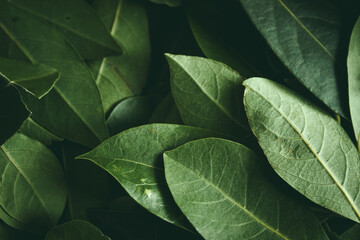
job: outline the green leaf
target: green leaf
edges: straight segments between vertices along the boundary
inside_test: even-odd
[[[89,150],[88,149],[72,143],[64,142],[61,146],[61,152],[62,162],[63,162],[68,185],[68,205],[70,213],[70,218],[73,219],[88,220],[88,210],[95,208],[97,209],[105,207],[108,199],[108,174],[89,161],[83,160],[74,160],[75,157]]]
[[[318,219],[307,209],[297,202],[283,194],[279,190],[269,183],[262,172],[262,163],[253,151],[240,144],[226,140],[213,138],[211,139],[203,139],[187,143],[175,149],[164,154],[165,176],[171,192],[178,206],[202,236],[206,239],[310,239],[328,239]]]
[[[24,121],[24,122],[18,131],[25,135],[39,141],[44,144],[46,145],[50,145],[55,141],[62,141],[63,139],[57,136],[40,125],[36,122],[30,117]]]
[[[243,26],[235,25],[243,30],[241,31],[234,31],[234,26],[224,18],[215,2],[210,0],[198,0],[196,1],[190,1],[187,6],[189,21],[193,34],[200,48],[207,57],[226,64],[244,76],[248,77],[255,76],[261,76],[258,70],[254,67],[250,63],[246,50],[254,46],[259,49],[259,45],[251,44],[247,42],[249,34],[247,22],[241,22]],[[255,51],[253,51],[251,55],[255,55]],[[241,33],[246,32],[245,36]],[[265,61],[265,54],[263,58]],[[257,66],[261,66],[259,63]]]
[[[116,8],[113,9],[116,13],[111,32],[112,36],[123,46],[124,52],[123,56],[117,56],[105,58],[102,63],[96,82],[99,88],[105,112],[107,112],[117,103],[127,97],[135,96],[140,94],[146,82],[150,60],[150,45],[147,15],[144,7],[142,3],[138,1],[124,0],[120,0]],[[106,4],[111,4],[111,1],[105,1]]]
[[[179,6],[182,2],[182,0],[148,0],[151,2],[159,4],[165,4],[171,7],[175,7]]]
[[[354,240],[359,238],[360,234],[360,224],[356,224],[342,234],[340,237],[341,240]]]
[[[152,213],[169,222],[181,226],[189,228],[187,223],[179,210],[176,206],[166,185],[164,174],[162,158],[163,152],[177,147],[189,141],[201,138],[213,136],[218,136],[218,134],[202,129],[188,126],[165,124],[149,124],[128,130],[114,136],[107,140],[91,151],[76,158],[90,160],[105,170],[115,178],[130,195],[136,201]]]
[[[0,146],[9,138],[16,133],[23,123],[30,115],[30,113],[23,103],[16,88],[10,85],[8,85],[8,81],[0,75],[0,134],[1,132],[0,139]]]
[[[51,90],[60,76],[57,70],[49,66],[44,65],[40,64],[33,64],[26,62],[10,59],[0,57],[0,73],[12,84],[18,85],[24,89],[38,98],[42,98],[44,96]]]
[[[108,137],[100,96],[96,85],[91,73],[81,58],[76,51],[66,39],[49,25],[31,15],[26,12],[12,6],[4,1],[0,1],[0,26],[31,62],[46,64],[57,69],[62,76],[56,83],[53,90],[49,92],[46,96],[39,100],[29,94],[23,94],[24,101],[33,114],[32,115],[33,119],[44,127],[57,135],[87,146],[93,146]]]
[[[129,128],[139,126],[148,123],[154,108],[155,108],[157,100],[156,97],[150,96],[138,96],[134,97],[130,97],[122,101],[113,109],[108,118],[106,122],[108,128],[111,135],[114,135]]]
[[[48,229],[56,224],[62,213],[65,207],[67,190],[64,176],[61,167],[54,154],[39,142],[21,134],[16,134],[6,141],[0,148],[0,166],[2,178],[0,185],[0,206],[12,217],[22,223],[37,229]]]
[[[3,240],[19,240],[24,239],[22,235],[21,237],[21,233],[11,228],[2,222],[0,222],[0,239]]]
[[[45,238],[45,240],[110,240],[110,238],[105,235],[96,227],[90,223],[85,221],[75,220],[63,224],[56,227],[52,229],[47,234]]]
[[[356,23],[353,30],[350,41],[348,56],[347,63],[348,73],[349,101],[350,109],[352,124],[354,129],[356,141],[359,142],[360,134],[360,17]]]
[[[328,1],[321,0],[317,1],[306,0],[300,2],[296,0],[270,0],[266,1],[240,0],[240,1],[257,28],[267,41],[272,49],[288,69],[294,74],[297,79],[330,108],[337,113],[343,116],[347,114],[345,105],[341,98],[341,89],[337,77],[337,54],[340,36],[341,24],[339,10]]]
[[[316,203],[337,213],[360,223],[360,200],[359,196],[360,172],[360,164],[359,155],[351,140],[339,124],[326,112],[309,101],[277,83],[261,78],[254,78],[244,81],[246,87],[244,99],[245,107],[249,121],[251,127],[274,170],[289,184],[305,196]]]
[[[229,134],[243,139],[250,136],[242,101],[243,86],[242,85],[243,79],[239,74],[220,62],[204,58],[179,55],[166,54],[167,59],[170,67],[171,77],[171,87],[175,102],[182,118],[185,124],[211,129],[225,134]]]
[[[149,123],[163,123],[178,124],[182,124],[182,122],[180,114],[178,111],[171,93],[170,93],[160,102],[153,112],[151,117],[149,121]]]
[[[84,59],[93,59],[113,55],[117,55],[123,53],[120,47],[112,37],[104,24],[94,11],[89,4],[82,0],[55,0],[51,1],[43,0],[30,1],[22,0],[10,0],[10,2],[15,4],[28,12],[49,22],[58,28],[75,47]]]

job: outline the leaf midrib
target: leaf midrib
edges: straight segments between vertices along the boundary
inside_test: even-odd
[[[0,146],[1,151],[2,150],[9,160],[16,168],[30,186],[39,201],[40,201],[41,205],[44,209],[47,214],[47,215],[52,223],[54,224],[54,223],[49,212],[48,213],[48,209],[45,207],[46,205],[40,196],[36,189],[33,185],[29,178],[26,175],[20,168],[16,163],[16,162],[11,155],[4,146]]]
[[[273,232],[277,235],[286,240],[291,240],[285,236],[281,233],[264,222],[248,210],[243,206],[241,205],[235,200],[224,192],[217,186],[207,179],[197,173],[191,169],[177,161],[172,158],[168,155],[166,156],[174,162],[180,165],[188,170],[196,176],[197,176],[202,180],[208,184],[221,194],[232,203],[238,207],[246,213],[251,217],[257,222],[262,225],[267,229],[268,229]]]
[[[347,191],[340,183],[336,176],[334,176],[326,164],[322,159],[311,146],[311,145],[304,135],[293,125],[289,118],[285,115],[276,107],[260,93],[256,91],[249,86],[246,86],[250,89],[259,95],[275,109],[290,125],[299,135],[304,142],[308,147],[310,151],[314,154],[315,157],[324,168],[331,178],[341,191],[355,213],[358,219],[360,219],[360,210],[357,208],[355,203]]]
[[[277,0],[282,7],[287,11],[300,26],[301,28],[305,30],[316,43],[331,57],[331,59],[335,61],[335,58],[330,52],[312,32],[301,22],[298,18],[287,6],[282,0]]]

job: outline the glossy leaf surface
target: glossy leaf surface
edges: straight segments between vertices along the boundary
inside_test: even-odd
[[[105,112],[106,112],[117,103],[127,97],[139,95],[146,82],[150,59],[150,45],[147,15],[144,6],[140,1],[120,0],[113,10],[117,12],[112,27],[111,34],[124,49],[124,54],[121,56],[108,57],[103,60],[96,82],[99,88]],[[113,4],[112,1],[105,1],[105,4]]]
[[[112,37],[104,24],[91,7],[84,0],[54,0],[56,1],[38,0],[29,2],[25,0],[11,0],[9,1],[36,16],[48,21],[55,26],[66,36],[79,52],[84,59],[91,59],[103,57],[110,55],[122,54],[121,48]]]
[[[308,0],[301,1],[293,0],[270,0],[266,1],[258,0],[240,0],[255,26],[264,37],[272,49],[284,64],[295,76],[300,82],[304,85],[318,98],[334,111],[343,116],[347,114],[345,106],[345,102],[341,98],[341,87],[340,82],[337,78],[337,57],[341,26],[340,10],[330,2],[323,0],[316,1]]]
[[[40,98],[47,94],[53,87],[56,82],[60,76],[58,71],[52,67],[40,64],[33,64],[26,62],[10,59],[0,57],[0,74],[6,77],[11,84],[17,85],[23,88],[35,96]]]
[[[247,138],[250,134],[247,126],[247,122],[242,103],[242,94],[243,90],[242,83],[243,79],[239,74],[220,62],[204,58],[187,56],[166,54],[167,59],[169,63],[171,75],[171,87],[175,102],[182,118],[185,124],[211,129],[226,134],[230,134],[242,138]]]
[[[213,138],[199,140],[188,143],[164,154],[165,173],[167,182],[177,204],[193,225],[205,239],[328,239],[315,215],[298,203],[280,192],[261,173],[262,163],[253,151],[240,144],[226,140]]]
[[[47,234],[45,238],[45,240],[110,240],[110,238],[106,236],[96,227],[90,223],[85,221],[75,220],[63,224],[56,227],[52,229]]]
[[[57,69],[62,76],[55,84],[54,90],[39,100],[29,94],[24,96],[24,100],[28,107],[32,111],[32,116],[37,122],[57,135],[88,146],[96,145],[100,141],[108,137],[100,96],[96,84],[89,70],[81,58],[72,46],[62,35],[49,25],[26,12],[12,6],[4,1],[0,1],[0,26],[8,35],[23,53],[31,62],[46,64]]]
[[[24,224],[40,229],[47,229],[55,225],[60,217],[65,206],[67,192],[65,179],[61,167],[54,154],[39,142],[21,134],[16,134],[6,141],[0,148],[0,166],[2,178],[0,192],[0,205],[11,217]]]
[[[258,139],[259,143],[272,166],[277,173],[289,184],[312,201],[339,214],[358,222],[360,222],[360,197],[359,193],[360,179],[360,164],[359,155],[351,140],[336,120],[323,110],[307,100],[279,84],[263,78],[253,78],[243,82],[246,87],[244,99],[247,114],[251,128]]]
[[[210,131],[198,128],[186,126],[166,124],[150,124],[128,130],[114,136],[107,140],[91,151],[78,157],[82,159],[88,159],[101,167],[109,173],[121,184],[134,200],[154,214],[167,221],[180,226],[186,226],[183,216],[173,201],[165,182],[162,157],[163,152],[177,147],[189,141],[205,137],[216,136],[217,134]]]
[[[347,58],[348,75],[349,95],[349,99],[351,118],[355,134],[356,141],[359,141],[360,133],[360,18],[354,27],[351,38],[349,47],[348,60]]]

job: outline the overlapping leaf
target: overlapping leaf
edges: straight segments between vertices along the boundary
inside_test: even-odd
[[[88,4],[82,0],[55,0],[51,1],[43,0],[28,1],[24,0],[10,0],[10,2],[24,9],[32,14],[48,21],[59,29],[71,42],[84,59],[91,59],[113,55],[121,54],[122,52],[121,48],[112,37],[102,21]]]
[[[33,64],[26,62],[10,59],[0,57],[0,73],[12,84],[18,85],[26,90],[35,96],[41,98],[49,92],[53,87],[56,82],[60,76],[57,70],[49,66],[44,65],[40,64]]]
[[[350,110],[352,123],[353,125],[356,140],[359,142],[360,132],[360,17],[359,19],[354,27],[350,42],[347,62],[348,72],[349,97]]]
[[[347,115],[347,111],[341,95],[342,87],[337,77],[337,60],[339,45],[341,26],[340,9],[333,5],[333,2],[321,0],[316,1],[308,0],[299,1],[295,0],[270,0],[266,1],[258,0],[240,0],[240,1],[257,28],[283,63],[298,79],[303,84],[317,97],[335,112],[343,116]]]
[[[185,124],[211,129],[245,139],[250,136],[250,132],[247,126],[247,122],[242,103],[242,94],[243,90],[242,83],[243,79],[239,74],[228,67],[224,64],[205,58],[166,54],[167,59],[169,63],[171,75],[171,87],[175,102],[182,118]]]
[[[67,193],[65,179],[61,167],[54,154],[39,142],[21,134],[17,133],[5,142],[0,148],[0,168],[2,177],[0,191],[0,205],[8,215],[23,224],[34,227],[36,229],[48,229],[56,224],[62,213],[65,206]]]
[[[39,100],[29,94],[24,96],[24,100],[31,111],[34,120],[57,135],[85,145],[92,146],[108,137],[100,96],[97,87],[89,70],[75,50],[67,40],[62,35],[49,25],[26,12],[12,6],[5,1],[0,1],[0,26],[29,60],[34,63],[40,63],[49,65],[57,69],[62,76],[55,84],[54,90]]]
[[[262,78],[254,78],[244,81],[246,87],[244,99],[246,110],[250,125],[271,165],[278,174],[293,187],[308,198],[318,204],[350,219],[360,222],[360,162],[359,155],[351,140],[336,120],[323,110],[295,93],[276,83]]]
[[[78,157],[82,159],[88,159],[101,167],[109,173],[121,184],[134,200],[154,214],[167,221],[180,226],[188,226],[183,216],[173,201],[165,182],[162,158],[163,152],[177,147],[189,141],[201,138],[219,135],[210,131],[194,127],[168,124],[150,124],[128,130],[121,133],[110,138],[91,151]]]
[[[273,186],[269,182],[262,174],[262,167],[261,162],[254,152],[243,145],[226,140],[212,138],[214,139],[203,139],[191,142],[164,154],[166,180],[177,204],[193,225],[205,239],[313,239],[328,239],[318,219],[306,208],[292,199],[287,197]]]

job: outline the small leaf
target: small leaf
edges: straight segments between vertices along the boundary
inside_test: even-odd
[[[76,48],[84,59],[93,59],[113,55],[117,55],[123,53],[120,47],[112,37],[102,21],[94,12],[92,8],[84,0],[55,0],[51,1],[43,0],[30,1],[22,0],[10,0],[10,2],[15,4],[25,10],[36,16],[49,21],[52,25],[57,27]]]
[[[45,238],[45,240],[110,240],[110,238],[105,235],[96,227],[90,223],[85,221],[78,220],[74,220],[63,224],[56,227],[50,230],[47,234]]]
[[[218,134],[202,129],[188,126],[165,124],[150,124],[128,130],[121,133],[110,138],[91,151],[76,158],[90,160],[105,170],[110,174],[120,183],[133,199],[152,213],[169,222],[179,226],[188,227],[183,216],[175,204],[166,185],[163,168],[162,157],[163,152],[170,150],[192,140],[212,136],[217,136]]]
[[[360,17],[354,27],[350,41],[348,56],[347,63],[348,73],[349,95],[349,99],[351,118],[357,142],[359,142],[360,134]]]
[[[30,112],[28,110],[24,105],[19,95],[19,93],[15,87],[8,85],[8,81],[0,75],[0,134],[1,132],[0,139],[0,146],[9,138],[16,133],[26,119],[30,116]]]
[[[187,143],[175,149],[164,154],[165,176],[171,192],[177,204],[193,225],[205,239],[328,239],[318,219],[308,210],[297,202],[278,191],[263,175],[261,162],[254,152],[241,144],[221,139],[203,139]]]
[[[259,143],[273,168],[286,182],[308,198],[318,204],[350,219],[360,222],[360,199],[359,195],[360,175],[360,161],[358,152],[347,134],[337,122],[327,113],[307,100],[279,84],[263,78],[254,78],[244,81],[246,87],[244,99],[246,110],[251,128],[258,139]]]
[[[32,118],[42,126],[59,136],[87,146],[93,146],[97,144],[108,137],[101,101],[98,89],[92,76],[88,68],[71,44],[57,31],[49,25],[28,13],[7,3],[7,1],[0,1],[0,27],[4,30],[21,52],[33,63],[37,63],[46,64],[57,69],[62,76],[56,83],[53,90],[49,92],[46,96],[39,100],[29,94],[23,94],[24,101],[32,113]]]
[[[117,103],[127,97],[135,96],[140,94],[146,82],[150,60],[150,45],[148,23],[146,11],[142,3],[138,1],[124,0],[120,0],[115,8],[111,9],[116,12],[111,32],[112,36],[124,47],[124,55],[105,58],[102,63],[96,80],[101,96],[105,112],[107,112]],[[111,5],[112,1],[101,1],[103,3]]]
[[[185,124],[211,129],[225,134],[229,134],[243,139],[250,136],[250,131],[247,125],[247,122],[242,103],[242,95],[243,89],[242,85],[243,79],[239,74],[220,62],[204,58],[187,56],[166,54],[167,59],[169,63],[171,74],[171,87],[175,102],[182,118]]]
[[[347,111],[342,98],[341,100],[341,87],[340,82],[337,77],[337,54],[340,37],[341,25],[339,8],[333,5],[330,1],[320,0],[316,1],[306,0],[300,2],[296,0],[269,0],[265,1],[253,0],[240,0],[240,1],[256,27],[267,41],[272,49],[292,74],[318,98],[327,105],[330,109],[343,116],[347,116]]]
[[[66,182],[61,167],[54,154],[39,142],[21,134],[15,134],[0,147],[0,166],[2,178],[0,185],[0,206],[12,217],[22,223],[37,229],[48,229],[56,224],[64,209],[66,201]]]
[[[18,85],[38,98],[41,98],[49,92],[53,87],[60,76],[58,71],[52,67],[40,64],[33,64],[26,62],[10,59],[0,57],[0,74],[4,75],[7,80],[12,84]]]

